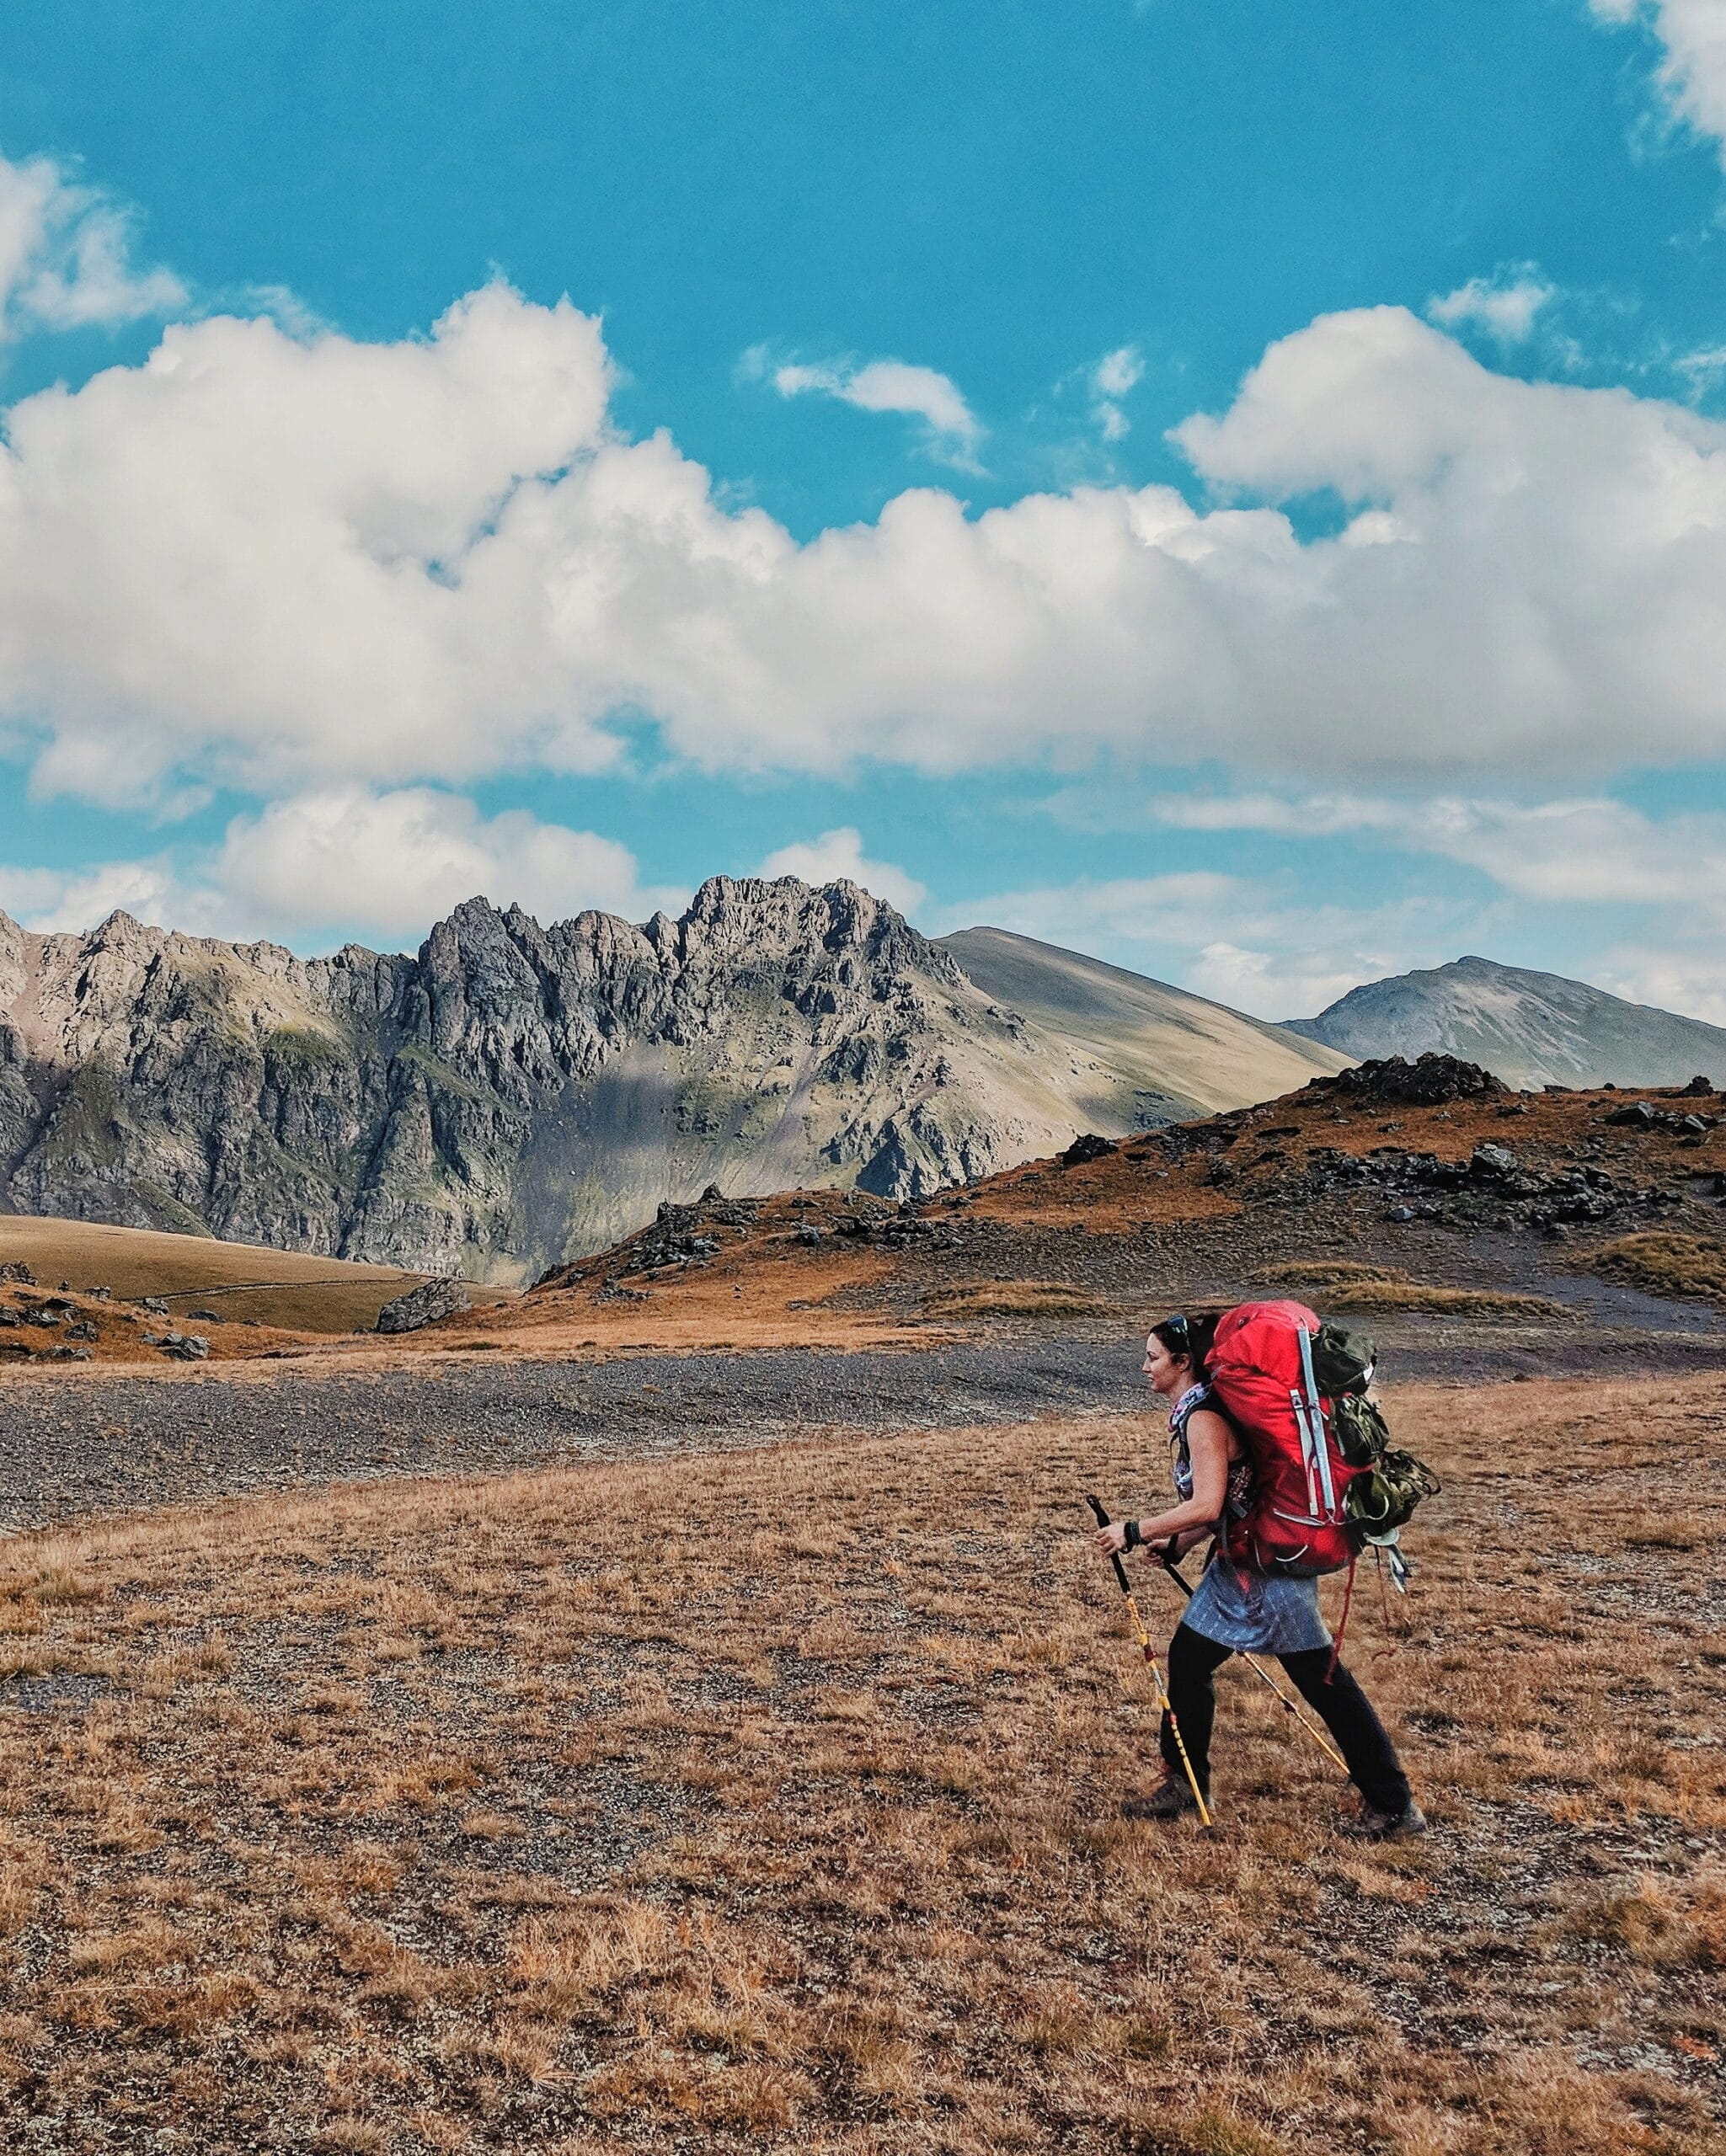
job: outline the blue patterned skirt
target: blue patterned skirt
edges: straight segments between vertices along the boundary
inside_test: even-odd
[[[1187,1606],[1184,1620],[1189,1628],[1213,1641],[1241,1652],[1278,1656],[1329,1647],[1333,1641],[1321,1614],[1317,1579],[1267,1575],[1221,1557],[1213,1557]]]

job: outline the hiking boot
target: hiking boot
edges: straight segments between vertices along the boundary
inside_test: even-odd
[[[1406,1806],[1399,1812],[1382,1811],[1363,1801],[1358,1817],[1344,1822],[1342,1832],[1353,1837],[1376,1842],[1410,1838],[1427,1832],[1429,1821],[1412,1797]]]
[[[1171,1820],[1196,1810],[1192,1790],[1183,1778],[1166,1776],[1148,1796],[1127,1799],[1120,1807],[1124,1817],[1133,1819]]]

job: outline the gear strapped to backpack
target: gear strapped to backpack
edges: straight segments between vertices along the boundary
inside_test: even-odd
[[[1232,1561],[1268,1573],[1312,1577],[1350,1567],[1365,1545],[1384,1549],[1399,1587],[1408,1569],[1397,1546],[1397,1534],[1422,1499],[1440,1489],[1436,1476],[1411,1454],[1392,1447],[1383,1413],[1368,1395],[1377,1352],[1370,1337],[1320,1318],[1297,1301],[1280,1300],[1241,1305],[1218,1320],[1207,1373],[1211,1399],[1236,1428],[1252,1457],[1255,1486],[1246,1513],[1226,1524],[1223,1545]]]

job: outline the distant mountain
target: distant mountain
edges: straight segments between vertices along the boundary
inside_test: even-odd
[[[1655,1008],[1632,1003],[1574,980],[1469,956],[1440,968],[1392,977],[1355,989],[1312,1020],[1288,1022],[1290,1030],[1360,1059],[1442,1050],[1485,1065],[1509,1083],[1529,1087],[1552,1082],[1572,1086],[1677,1085],[1700,1073],[1726,1082],[1726,1030]]]
[[[164,932],[116,913],[88,937],[32,935],[0,915],[0,1209],[191,1232],[430,1271],[510,1281],[609,1243],[713,1182],[735,1195],[823,1183],[909,1197],[1055,1150],[1086,1127],[1119,1135],[1138,1124],[1264,1098],[1341,1063],[1328,1051],[1174,991],[997,931],[970,931],[968,964],[853,884],[811,887],[792,879],[708,882],[678,919],[659,914],[641,927],[592,911],[549,926],[476,898],[436,926],[414,957],[357,947],[307,962],[271,943],[241,945]]]
[[[1050,1053],[1072,1059],[1076,1081],[1071,1097],[1081,1122],[1107,1134],[1255,1104],[1342,1067],[1352,1058],[1335,1054],[1321,1061],[1308,1049],[1291,1062],[1290,1032],[1163,983],[1075,953],[996,928],[980,926],[940,939],[970,979],[998,1003],[1016,1011]]]

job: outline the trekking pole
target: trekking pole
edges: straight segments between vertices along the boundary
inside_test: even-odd
[[[1209,1831],[1213,1824],[1205,1796],[1200,1788],[1157,1660],[1119,1554],[1111,1553],[1110,1562],[1133,1624],[1144,1660],[1152,1671],[1158,1707],[1166,1716],[1195,1803],[1202,1829]],[[1110,1524],[1109,1515],[1094,1494],[1084,1498],[1100,1529]]]
[[[1252,1656],[1242,1652],[1240,1657],[1273,1692],[1283,1705],[1332,1761],[1347,1774],[1347,1763],[1321,1727],[1303,1714],[1299,1705],[1263,1665]],[[1158,1562],[1189,1601],[1193,1597],[1194,1588],[1166,1551],[1157,1550]]]

